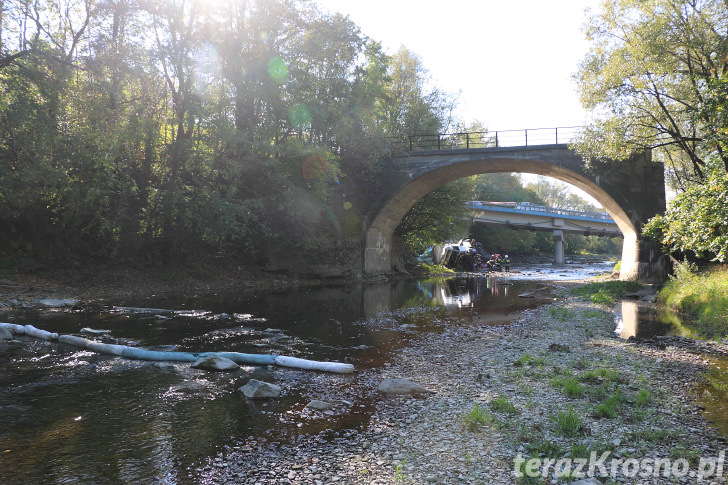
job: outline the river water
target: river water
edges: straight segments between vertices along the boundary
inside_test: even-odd
[[[203,464],[224,446],[236,442],[286,441],[301,433],[320,432],[322,423],[289,418],[301,414],[313,391],[335,385],[348,411],[324,426],[343,430],[365,426],[376,405],[376,397],[356,383],[397,357],[396,352],[416,332],[439,332],[443,326],[475,321],[485,325],[503,325],[513,320],[520,312],[544,302],[517,296],[543,286],[544,280],[575,279],[605,271],[606,265],[573,265],[564,269],[535,268],[505,277],[480,276],[408,280],[350,285],[209,295],[187,300],[151,298],[119,302],[93,311],[26,311],[0,315],[0,319],[64,334],[78,334],[83,327],[109,330],[113,342],[164,350],[264,353],[353,363],[357,370],[352,376],[334,376],[283,368],[245,367],[230,373],[212,373],[191,369],[188,364],[141,362],[100,355],[60,344],[28,339],[20,346],[0,345],[0,483],[76,483],[185,482],[190,470]],[[286,390],[280,399],[268,402],[246,401],[237,390],[251,378],[275,382]],[[129,311],[119,306],[165,309],[148,313]]]

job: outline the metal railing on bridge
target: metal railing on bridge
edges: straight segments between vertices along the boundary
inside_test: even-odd
[[[583,218],[610,223],[615,223],[609,214],[605,212],[558,208],[524,202],[501,202],[479,201],[473,201],[466,203],[467,207],[474,209],[529,213],[548,215],[560,215],[573,218]]]
[[[502,147],[508,147],[531,146],[570,143],[576,136],[582,127],[575,126],[571,127],[544,128],[497,131],[488,131],[399,136],[388,138],[389,150],[394,153],[402,153],[420,151],[432,151],[466,149]]]

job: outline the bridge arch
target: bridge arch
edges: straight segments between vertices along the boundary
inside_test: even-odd
[[[365,231],[363,262],[365,275],[388,273],[393,270],[392,247],[394,231],[408,210],[421,198],[438,187],[453,180],[478,174],[508,172],[530,173],[556,178],[579,188],[601,203],[620,229],[624,238],[620,276],[623,279],[639,279],[644,281],[661,279],[665,276],[651,270],[645,274],[644,268],[640,268],[641,261],[639,232],[643,221],[625,206],[624,200],[620,203],[600,181],[600,176],[586,173],[582,170],[572,168],[576,163],[572,160],[568,163],[555,162],[552,156],[539,156],[539,152],[531,149],[526,157],[520,150],[510,153],[482,151],[480,155],[473,153],[455,153],[433,157],[426,154],[419,154],[415,157],[410,157],[395,171],[399,173],[401,182],[391,191],[391,195],[376,213]],[[556,147],[569,152],[572,159],[575,154],[562,145]],[[664,181],[662,188],[662,202],[664,211]],[[584,166],[580,157],[576,167]],[[624,180],[625,184],[629,185],[629,180]]]

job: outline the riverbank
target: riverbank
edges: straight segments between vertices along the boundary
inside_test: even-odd
[[[62,268],[58,267],[41,270],[20,272],[8,270],[0,271],[0,311],[21,308],[42,307],[39,301],[46,299],[76,301],[88,304],[105,300],[122,301],[129,298],[141,298],[165,296],[189,297],[214,292],[311,286],[337,282],[335,278],[328,279],[307,277],[293,274],[267,272],[262,269],[224,264],[219,265],[208,263],[178,267],[144,267],[136,265],[81,265]]]
[[[381,369],[366,370],[349,378],[366,393],[376,395],[377,407],[367,427],[346,432],[323,431],[316,435],[302,435],[287,442],[269,443],[241,439],[190,472],[187,479],[196,483],[444,483],[559,483],[567,480],[554,478],[554,472],[575,471],[579,460],[593,458],[591,465],[602,483],[634,483],[632,472],[642,473],[639,483],[696,483],[697,471],[710,472],[708,459],[717,458],[728,448],[725,440],[704,417],[693,389],[709,365],[706,357],[687,346],[633,343],[615,337],[612,310],[562,293],[563,300],[524,313],[513,323],[504,327],[485,327],[467,322],[446,328],[443,333],[421,333],[399,352],[394,362]],[[420,395],[387,396],[377,393],[378,382],[388,377],[409,379],[434,392]],[[316,398],[336,403],[338,384],[327,383],[324,375]],[[659,459],[669,476],[656,475],[649,466]],[[540,476],[516,478],[515,471],[527,472],[529,466]],[[705,483],[725,483],[725,478],[706,478]],[[545,459],[553,460],[542,476]],[[325,427],[327,414],[317,415]],[[712,344],[723,353],[726,345]]]

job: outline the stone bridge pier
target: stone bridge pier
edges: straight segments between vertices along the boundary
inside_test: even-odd
[[[665,261],[658,244],[640,236],[643,224],[652,217],[665,212],[664,166],[652,161],[650,152],[641,153],[624,162],[586,161],[565,144],[521,147],[505,147],[416,152],[383,160],[386,181],[385,194],[370,215],[363,242],[363,272],[367,275],[387,274],[399,270],[393,248],[393,232],[408,210],[421,198],[436,188],[455,179],[485,173],[508,172],[530,173],[552,177],[578,187],[600,202],[618,226],[624,237],[620,275],[620,279],[647,282],[662,282],[666,276]],[[563,249],[563,238],[554,234],[555,244]]]

